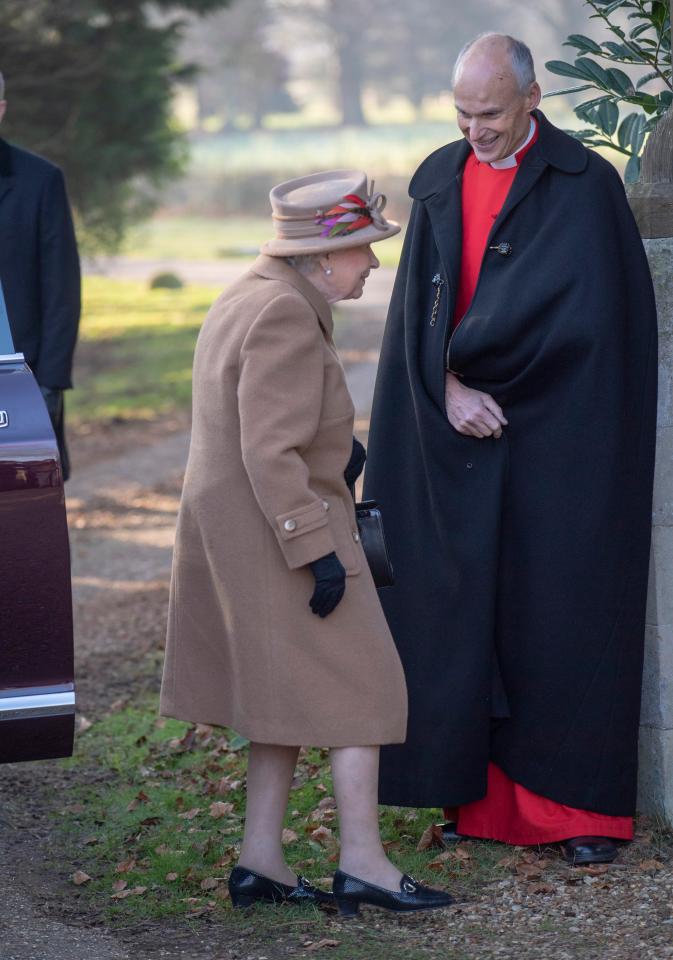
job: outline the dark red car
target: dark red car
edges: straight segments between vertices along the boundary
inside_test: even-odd
[[[41,392],[22,355],[15,353],[0,287],[0,763],[67,756],[72,753],[75,711],[72,608],[69,549],[63,481],[55,438]]]

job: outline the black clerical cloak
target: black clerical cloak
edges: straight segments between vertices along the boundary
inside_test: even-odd
[[[461,173],[470,148],[464,140],[441,148],[425,160],[411,181],[412,210],[384,336],[371,423],[365,493],[381,503],[397,584],[379,593],[406,671],[409,695],[409,723],[407,744],[382,749],[381,803],[420,806],[459,805],[485,796],[489,758],[518,783],[557,802],[616,816],[634,812],[655,432],[657,366],[655,305],[646,256],[619,177],[610,164],[537,114],[540,137],[524,158],[490,238],[475,295],[464,319],[450,336],[461,257]],[[510,421],[500,440],[463,437],[447,421],[444,396],[446,355],[450,367],[465,385],[491,393]],[[440,302],[435,321],[431,318],[439,280]]]

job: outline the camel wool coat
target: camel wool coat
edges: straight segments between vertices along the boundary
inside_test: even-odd
[[[342,474],[351,454],[354,410],[332,336],[333,323],[328,303],[311,283],[283,260],[261,255],[247,274],[219,297],[206,317],[196,345],[193,375],[193,427],[174,550],[166,655],[161,696],[161,713],[185,720],[229,726],[252,741],[284,745],[353,746],[404,742],[406,734],[407,697],[403,671],[359,540],[353,504]],[[335,550],[347,573],[345,596],[334,612],[322,620],[308,608],[315,581],[307,564]]]

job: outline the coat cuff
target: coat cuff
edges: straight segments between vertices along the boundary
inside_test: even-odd
[[[318,500],[305,507],[275,517],[276,528],[275,532],[286,561],[291,570],[307,564],[337,549],[328,523],[327,508],[324,501]]]

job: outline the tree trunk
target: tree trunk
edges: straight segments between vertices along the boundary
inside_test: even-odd
[[[344,0],[329,0],[329,23],[334,33],[338,63],[338,72],[339,97],[343,125],[367,125],[362,106],[363,78],[363,49],[361,19],[351,4],[344,4]]]

